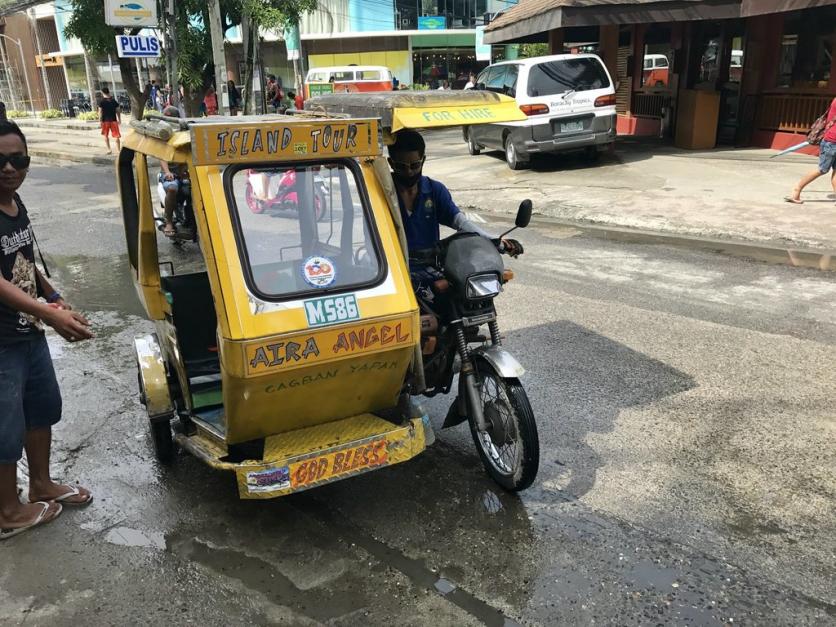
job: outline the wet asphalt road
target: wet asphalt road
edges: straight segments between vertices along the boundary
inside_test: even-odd
[[[98,497],[90,509],[67,512],[50,526],[0,545],[0,624],[447,624],[753,624],[836,624],[836,412],[835,408],[836,276],[663,247],[608,242],[560,229],[534,226],[518,236],[526,244],[526,257],[510,264],[518,275],[498,304],[507,344],[529,370],[524,379],[539,423],[543,459],[537,483],[519,497],[503,493],[484,475],[465,426],[440,433],[437,445],[411,462],[267,503],[238,500],[234,480],[183,454],[171,468],[160,468],[151,455],[143,409],[138,403],[131,340],[149,329],[130,285],[111,172],[77,165],[63,168],[34,167],[22,191],[56,281],[71,302],[89,314],[98,336],[93,342],[69,346],[52,334],[50,341],[65,399],[65,418],[56,432],[55,475],[90,486]],[[445,399],[425,403],[436,426],[447,410]],[[182,266],[191,252],[179,253],[163,242],[160,249]]]

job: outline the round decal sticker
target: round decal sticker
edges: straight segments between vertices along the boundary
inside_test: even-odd
[[[312,286],[318,288],[324,288],[329,286],[336,280],[336,269],[334,263],[326,257],[320,256],[313,256],[305,260],[302,268],[303,276],[306,282]]]

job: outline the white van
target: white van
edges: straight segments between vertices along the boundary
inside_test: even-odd
[[[533,153],[585,150],[592,157],[612,147],[616,137],[616,102],[614,86],[606,67],[596,54],[563,54],[500,62],[490,66],[481,72],[477,79],[476,89],[484,89],[514,97],[520,108],[528,117],[524,121],[501,124],[490,124],[465,127],[464,134],[471,155],[476,155],[484,148],[503,149],[509,168],[516,170],[525,167]]]

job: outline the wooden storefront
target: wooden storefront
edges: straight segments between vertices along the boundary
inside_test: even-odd
[[[601,0],[576,0],[572,2],[530,0],[508,11],[487,28],[486,41],[507,43],[513,41],[548,41],[552,53],[564,52],[564,41],[572,41],[572,30],[596,26],[599,32],[597,51],[605,61],[617,85],[618,133],[670,137],[687,147],[708,147],[717,144],[785,148],[800,142],[815,119],[825,111],[836,94],[836,83],[831,60],[836,43],[836,0],[709,0],[697,3],[674,0],[651,2],[605,2]],[[542,32],[543,25],[555,27]]]

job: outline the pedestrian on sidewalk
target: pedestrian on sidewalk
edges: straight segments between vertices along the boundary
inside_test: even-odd
[[[836,99],[835,97],[830,106],[827,116],[823,134],[819,146],[819,163],[818,168],[804,175],[792,191],[791,195],[785,198],[786,201],[796,204],[803,204],[804,201],[800,198],[802,190],[808,185],[821,176],[830,173],[832,190],[836,193]]]
[[[101,128],[101,132],[104,138],[107,149],[107,154],[112,154],[109,135],[112,135],[116,142],[117,153],[121,149],[121,145],[120,141],[121,135],[119,126],[121,122],[121,108],[119,104],[111,95],[108,87],[101,87],[102,97],[98,106]]]
[[[13,121],[0,122],[0,542],[36,526],[52,521],[61,513],[64,506],[85,506],[93,500],[88,489],[58,483],[52,480],[49,470],[52,428],[61,418],[62,400],[43,328],[44,324],[52,327],[66,340],[72,342],[92,338],[88,321],[70,307],[36,267],[34,253],[35,237],[26,209],[17,192],[25,179],[30,161],[24,134]],[[29,472],[28,503],[21,503],[17,490],[17,464],[25,449]]]

